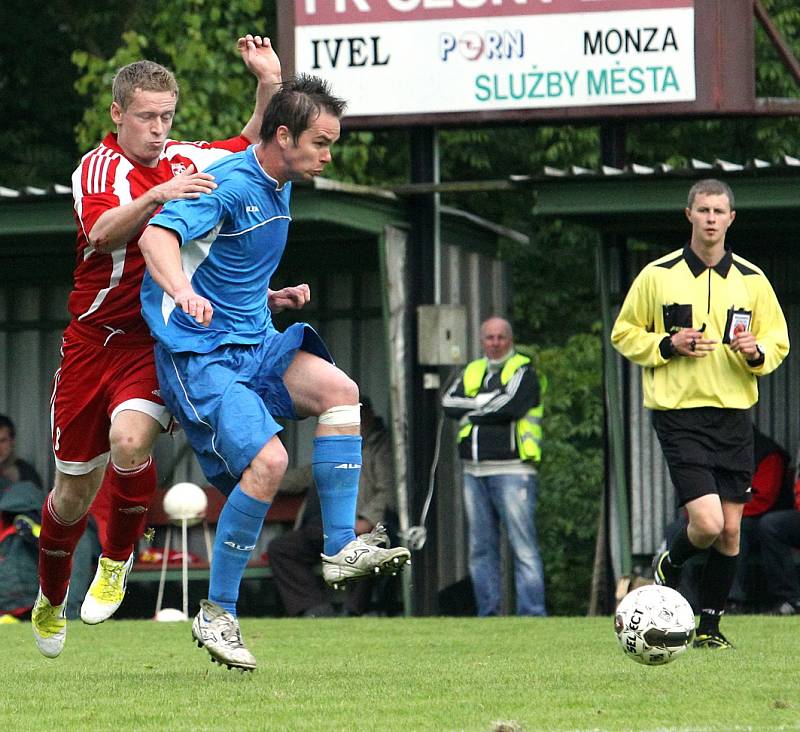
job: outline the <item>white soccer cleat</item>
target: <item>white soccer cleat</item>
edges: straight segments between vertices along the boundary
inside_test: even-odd
[[[99,560],[95,576],[87,592],[81,607],[81,618],[84,623],[92,625],[101,623],[111,617],[121,604],[125,595],[128,577],[135,557],[132,553],[126,562],[118,561],[101,556]]]
[[[335,589],[343,589],[347,583],[364,577],[382,574],[395,575],[405,565],[410,563],[410,552],[406,547],[384,548],[377,545],[386,542],[388,537],[384,528],[379,524],[370,533],[362,535],[349,543],[333,556],[322,555],[323,580]]]
[[[48,658],[56,658],[62,651],[65,643],[66,633],[66,622],[65,612],[69,588],[61,604],[53,606],[43,594],[40,587],[31,615],[32,628],[36,644],[40,652]]]
[[[202,600],[200,604],[201,608],[194,620],[192,627],[192,635],[199,647],[204,647],[210,655],[213,662],[243,671],[251,671],[255,669],[257,664],[255,657],[245,646],[242,640],[238,619],[222,608],[209,600]]]

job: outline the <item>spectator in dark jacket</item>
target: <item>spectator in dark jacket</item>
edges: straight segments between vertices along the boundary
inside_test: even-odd
[[[727,613],[734,614],[744,611],[747,607],[747,590],[751,583],[749,575],[754,563],[749,558],[758,553],[760,545],[759,537],[759,527],[762,519],[777,509],[784,508],[782,490],[786,484],[789,455],[781,446],[754,426],[754,460],[756,467],[751,483],[751,501],[744,506],[741,528],[739,561],[736,576],[728,598]],[[761,562],[762,566],[767,562],[762,553]]]
[[[758,526],[758,535],[764,566],[764,573],[767,593],[772,604],[769,612],[779,615],[791,615],[800,614],[800,581],[793,551],[800,548],[800,464],[796,469],[793,490],[793,507],[783,510],[772,511],[763,516]],[[800,450],[797,455],[800,463]]]
[[[43,485],[41,478],[33,465],[17,457],[15,451],[16,429],[12,420],[4,414],[0,414],[0,477],[7,479],[7,486],[22,481],[28,481],[42,489]]]
[[[0,529],[0,617],[6,616],[18,618],[30,612],[36,598],[38,587],[38,540],[41,518],[41,509],[45,496],[43,490],[30,481],[11,482],[4,478],[0,478],[0,523],[4,528]]]

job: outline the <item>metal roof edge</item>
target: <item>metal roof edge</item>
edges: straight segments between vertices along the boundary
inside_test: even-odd
[[[529,236],[505,226],[492,222],[470,213],[463,210],[448,206],[440,206],[440,212],[444,215],[446,215],[464,219],[475,225],[485,229],[501,237],[506,238],[516,243],[525,245],[530,242]]]

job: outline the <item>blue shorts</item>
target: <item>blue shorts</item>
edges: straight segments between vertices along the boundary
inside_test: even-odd
[[[187,352],[172,353],[157,342],[155,349],[155,360],[162,398],[181,425],[209,482],[227,495],[239,481],[243,472],[268,441],[282,429],[274,417],[298,419],[290,396],[283,382],[283,376],[298,350],[304,350],[333,363],[330,353],[319,335],[308,324],[296,323],[282,333],[271,331],[262,343],[255,345],[225,345],[207,354]]]

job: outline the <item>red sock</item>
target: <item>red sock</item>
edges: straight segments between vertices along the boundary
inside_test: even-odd
[[[107,488],[110,492],[110,509],[106,541],[103,547],[103,556],[118,561],[127,561],[143,532],[148,508],[157,488],[157,472],[151,456],[145,463],[130,469],[122,469],[110,462],[104,478],[104,484],[101,489]]]
[[[88,518],[88,513],[71,523],[64,522],[56,513],[52,505],[52,493],[49,493],[42,510],[41,532],[39,538],[39,578],[42,592],[53,606],[63,604],[71,574],[73,552],[85,530]]]

